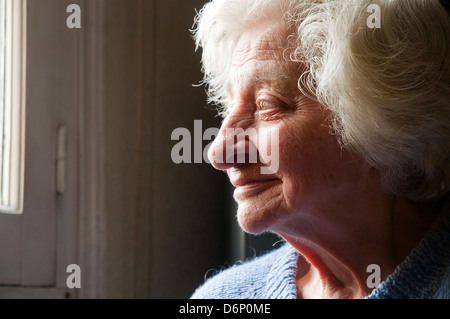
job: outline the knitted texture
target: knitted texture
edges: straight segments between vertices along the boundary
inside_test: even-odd
[[[447,201],[447,204],[431,228],[427,235],[412,252],[403,263],[398,266],[392,275],[367,297],[369,299],[417,299],[440,298],[450,298],[449,292],[450,256],[450,208]]]
[[[369,295],[366,299],[422,299],[431,298],[450,299],[450,201],[449,201],[426,236],[411,253],[384,282]],[[290,244],[286,244],[280,248],[245,263],[233,266],[219,273],[207,281],[193,293],[192,299],[296,299],[297,295],[296,276],[299,253]]]
[[[223,271],[210,279],[193,294],[192,299],[296,299],[297,293],[296,282],[297,264],[298,254],[292,246],[288,245],[284,246],[274,251],[240,265],[235,265],[230,268]]]

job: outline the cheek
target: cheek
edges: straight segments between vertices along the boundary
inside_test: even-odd
[[[320,124],[311,128],[296,128],[292,125],[285,130],[280,130],[280,174],[283,181],[284,194],[289,206],[294,204],[294,202],[304,195],[317,191],[321,193],[328,188],[328,183],[334,179],[334,175],[338,169],[337,165],[340,161],[340,150],[336,138],[330,134],[328,128]]]
[[[283,127],[279,129],[280,165],[284,172],[281,173],[287,174],[299,170],[304,171],[310,166],[315,164],[318,160],[317,155],[320,154],[319,148],[320,142],[320,138],[318,138],[317,133],[310,129],[293,124],[286,123]]]
[[[269,167],[263,167],[262,174],[277,174],[279,170],[280,164],[280,151],[282,148],[280,137],[280,131],[278,127],[274,126],[269,128],[259,129],[257,136],[257,147],[261,162]]]

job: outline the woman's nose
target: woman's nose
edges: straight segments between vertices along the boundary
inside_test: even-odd
[[[208,152],[208,158],[213,167],[219,170],[227,170],[231,168],[257,162],[256,156],[257,152],[255,144],[253,141],[256,139],[256,130],[248,128],[245,121],[240,120],[234,115],[229,115],[224,121],[217,136]]]

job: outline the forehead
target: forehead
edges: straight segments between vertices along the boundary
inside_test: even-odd
[[[264,24],[258,24],[244,32],[237,44],[232,57],[232,66],[239,67],[252,60],[275,60],[279,61],[283,55],[283,51],[287,48],[287,33],[280,22],[271,22]]]
[[[233,53],[231,64],[231,68],[228,79],[227,90],[231,97],[238,87],[258,86],[271,85],[272,87],[297,88],[297,83],[299,68],[299,64],[291,61],[287,58],[290,54],[286,54],[288,47],[288,33],[280,22],[274,22],[261,25],[257,25],[243,33]]]

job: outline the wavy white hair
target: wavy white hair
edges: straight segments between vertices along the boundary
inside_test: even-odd
[[[306,72],[299,78],[299,90],[331,110],[333,115],[333,129],[343,146],[358,154],[380,172],[383,185],[388,191],[417,200],[435,198],[450,192],[450,17],[438,0],[348,0],[344,1],[328,0],[213,0],[205,5],[196,18],[196,27],[193,31],[197,46],[203,49],[202,62],[208,91],[209,101],[225,108],[228,102],[226,83],[233,51],[242,33],[248,28],[267,19],[277,19],[290,33],[289,59],[305,65]],[[381,28],[372,29],[367,26],[369,4],[377,4],[381,10]]]

